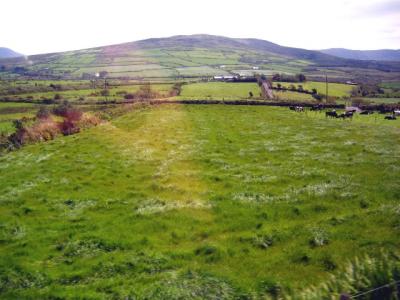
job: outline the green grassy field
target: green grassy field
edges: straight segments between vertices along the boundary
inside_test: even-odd
[[[303,101],[307,102],[314,101],[316,100],[309,94],[301,93],[290,91],[279,91],[275,90],[273,91],[274,97],[278,100],[284,100],[295,101],[299,101],[303,102]]]
[[[73,102],[84,100],[87,101],[104,101],[106,97],[100,95],[103,88],[100,83],[94,88],[90,88],[86,87],[59,91],[55,91],[37,92],[33,91],[28,93],[21,93],[5,96],[9,99],[17,102],[21,99],[29,99],[32,101],[40,101],[44,99],[54,99],[57,94],[62,98],[59,100],[67,100]],[[144,84],[137,83],[135,84],[119,84],[112,85],[107,88],[109,93],[107,100],[124,100],[124,95],[127,93],[136,93]],[[156,83],[151,85],[151,89],[158,94],[157,97],[160,98],[168,97],[173,85],[170,83]],[[63,85],[68,86],[68,83]]]
[[[283,108],[260,107],[165,105],[139,109],[112,121],[78,134],[34,145],[0,156],[0,298],[7,299],[227,299],[262,299],[289,288],[302,290],[311,285],[322,283],[354,257],[366,253],[373,256],[382,249],[389,251],[399,249],[399,190],[400,122],[384,121],[382,116],[357,116],[351,121],[325,119],[323,113],[296,113]]]
[[[177,99],[218,99],[216,100],[225,99],[249,99],[249,92],[252,92],[254,98],[260,97],[260,89],[256,83],[240,83],[218,82],[209,82],[205,83],[195,83],[183,85],[181,94]]]
[[[387,104],[396,103],[396,104],[400,103],[400,98],[376,98],[378,97],[373,98],[363,97],[362,99],[368,102],[378,104]]]
[[[276,82],[274,82],[274,86],[275,86],[279,83],[283,86],[288,87],[288,88],[293,84],[297,89],[298,85],[302,85],[303,89],[311,91],[314,87],[317,91],[317,92],[323,95],[327,94],[326,93],[326,86],[325,82],[320,82],[306,81],[308,82],[298,83]],[[350,85],[337,83],[328,83],[328,93],[330,96],[341,97],[349,97],[351,92],[354,87],[354,85]]]
[[[30,103],[4,103],[0,102],[0,134],[9,134],[15,131],[15,127],[13,125],[13,120],[20,119],[24,117],[33,117],[39,107]]]
[[[400,89],[400,82],[398,81],[396,82],[385,82],[379,85],[381,86],[381,87],[389,89]]]

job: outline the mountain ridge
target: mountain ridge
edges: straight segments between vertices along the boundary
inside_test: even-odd
[[[337,78],[350,79],[357,77],[365,77],[368,72],[393,77],[395,72],[400,72],[400,62],[371,61],[342,58],[318,51],[282,46],[269,41],[253,38],[233,38],[203,34],[196,35],[179,35],[163,38],[153,38],[131,42],[92,48],[62,52],[32,55],[27,57],[0,59],[0,66],[3,73],[32,77],[70,79],[89,78],[100,72],[107,72],[109,77],[142,79],[149,78],[179,78],[206,77],[231,74],[254,74],[254,69],[261,74],[270,75],[276,73],[286,73],[293,74],[304,73],[310,76],[319,76],[329,72]]]
[[[364,60],[389,61],[400,61],[400,49],[389,49],[367,50],[355,50],[343,48],[332,48],[320,50],[320,52],[338,57],[349,59]]]
[[[9,48],[4,47],[0,47],[0,58],[9,58],[20,57],[24,55],[22,54],[21,54]]]

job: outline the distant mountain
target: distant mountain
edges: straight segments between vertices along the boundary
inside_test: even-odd
[[[321,62],[338,62],[340,60],[330,55],[322,54],[319,51],[307,50],[299,48],[294,48],[282,46],[265,40],[250,38],[232,38],[202,34],[198,34],[196,35],[184,35],[174,36],[167,38],[154,38],[125,44],[117,45],[116,47],[126,45],[129,49],[129,46],[134,46],[147,49],[158,48],[164,49],[181,47],[182,48],[194,48],[219,49],[245,51],[256,51],[261,53],[283,57],[290,59],[303,59]]]
[[[400,49],[398,50],[382,49],[384,50],[352,50],[341,48],[334,48],[330,49],[321,50],[320,52],[338,57],[349,59],[364,60],[390,61],[400,61]]]
[[[198,35],[182,35],[165,38],[154,38],[121,44],[64,52],[43,54],[23,57],[0,59],[0,72],[33,78],[76,79],[86,79],[93,78],[98,72],[109,78],[152,79],[157,80],[176,78],[198,78],[222,75],[240,74],[245,76],[257,73],[268,75],[276,73],[295,74],[302,73],[312,77],[319,77],[331,74],[336,78],[341,80],[368,77],[372,73],[379,76],[396,77],[400,71],[400,62],[368,61],[342,58],[316,51],[282,46],[268,41],[251,38],[232,38],[202,34]]]
[[[23,55],[12,50],[8,48],[2,47],[0,47],[0,58],[10,58],[19,57],[23,56]]]

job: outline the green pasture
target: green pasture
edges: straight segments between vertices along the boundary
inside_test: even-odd
[[[311,91],[315,88],[319,94],[321,94],[325,95],[326,93],[326,83],[324,82],[306,81],[308,82],[299,83],[277,82],[273,82],[275,87],[278,83],[285,87],[290,88],[291,85],[294,85],[297,89],[299,85],[302,85],[304,90],[308,90]],[[328,93],[330,96],[339,97],[349,97],[351,94],[351,92],[354,87],[354,85],[343,84],[339,83],[328,83]]]
[[[0,155],[0,298],[11,299],[265,299],[289,290],[304,291],[311,285],[322,284],[346,267],[348,261],[365,254],[375,257],[377,253],[399,249],[399,191],[400,121],[385,121],[382,116],[357,116],[352,120],[326,119],[323,113],[296,113],[285,108],[214,105],[163,105],[138,109],[114,120],[72,136],[58,138],[50,142],[26,146],[20,150]]]
[[[261,91],[257,83],[241,83],[219,82],[207,82],[205,83],[194,83],[183,85],[182,88],[181,94],[177,99],[214,99],[218,100],[227,99],[249,99],[249,92],[253,92],[253,97],[256,98],[260,97],[260,93]]]
[[[95,88],[73,89],[69,90],[45,92],[35,92],[12,95],[8,95],[7,98],[16,101],[28,99],[35,101],[39,101],[45,99],[54,99],[58,95],[61,97],[61,101],[66,100],[70,101],[91,100],[96,101],[101,100],[105,100],[106,96],[101,96],[101,92],[103,88],[101,81],[98,82]],[[109,94],[107,97],[108,100],[123,100],[126,93],[136,93],[144,84],[132,84],[128,85],[122,84],[121,85],[117,84],[113,84],[108,87]],[[157,83],[155,84],[151,84],[151,89],[155,92],[159,93],[159,97],[168,97],[173,85],[169,83]]]
[[[301,101],[310,102],[315,101],[315,99],[309,94],[301,93],[290,91],[283,91],[273,90],[273,93],[276,100],[281,100],[298,101],[303,102]]]

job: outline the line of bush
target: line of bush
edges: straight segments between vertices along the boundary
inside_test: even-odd
[[[98,116],[83,112],[77,108],[73,106],[68,102],[65,102],[55,107],[51,112],[47,107],[41,107],[37,113],[35,118],[24,118],[16,120],[13,123],[16,130],[15,132],[8,136],[3,134],[0,137],[0,150],[12,150],[17,149],[26,144],[30,144],[42,141],[46,141],[54,139],[57,135],[69,135],[77,133],[83,129],[98,125],[101,121]]]

